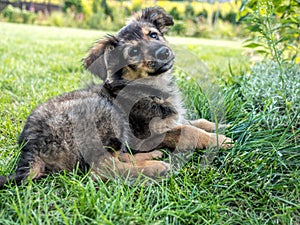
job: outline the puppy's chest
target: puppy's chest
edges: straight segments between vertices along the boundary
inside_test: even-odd
[[[173,128],[179,124],[180,116],[179,112],[181,107],[173,96],[168,96],[164,98],[163,96],[157,96],[149,95],[151,96],[144,97],[134,104],[132,108],[129,113],[129,122],[132,133],[138,138],[143,139],[155,134],[163,133]]]
[[[175,106],[170,102],[157,96],[147,96],[149,97],[144,97],[139,100],[138,102],[134,103],[130,111],[129,112],[130,123],[144,123],[148,124],[155,118],[162,120],[166,119],[173,116],[177,115],[178,113]]]
[[[109,94],[112,96],[111,101],[120,108],[129,124],[132,133],[138,138],[143,139],[148,137],[156,133],[163,133],[179,125],[184,114],[184,110],[181,104],[181,97],[175,86],[169,86],[164,90],[163,88],[155,86],[142,84],[136,85],[126,85],[121,88],[114,89],[110,88],[110,90],[114,90],[114,94]]]

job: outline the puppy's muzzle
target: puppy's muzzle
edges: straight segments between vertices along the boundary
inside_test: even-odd
[[[174,55],[171,50],[167,47],[166,46],[162,46],[155,50],[153,56],[152,60],[147,63],[149,68],[152,68],[152,72],[149,73],[150,76],[155,76],[165,72],[171,68],[172,68],[174,59]]]
[[[129,47],[124,57],[128,59],[128,63],[133,67],[133,65],[142,67],[143,66],[145,71],[151,76],[156,76],[165,72],[172,68],[174,61],[175,56],[172,50],[168,46],[162,45],[158,43],[146,43],[142,42],[141,44],[135,46]]]
[[[155,52],[155,58],[161,61],[168,61],[169,57],[170,59],[171,54],[170,49],[164,46],[160,48]]]

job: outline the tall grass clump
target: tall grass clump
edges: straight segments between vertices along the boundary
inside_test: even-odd
[[[300,67],[295,65],[294,66],[281,68],[278,64],[273,61],[265,61],[256,64],[252,67],[250,72],[240,77],[237,82],[240,84],[239,93],[244,105],[244,109],[248,112],[252,112],[261,115],[268,115],[264,121],[268,128],[274,127],[280,125],[286,125],[294,120],[294,126],[300,128],[300,116],[299,112],[300,102]],[[280,69],[284,70],[282,75]]]

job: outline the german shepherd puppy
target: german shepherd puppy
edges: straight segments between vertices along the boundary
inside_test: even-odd
[[[90,50],[84,61],[84,66],[92,73],[98,76],[104,81],[102,85],[98,85],[58,96],[37,107],[28,118],[19,140],[22,150],[15,174],[6,177],[0,176],[0,187],[11,181],[18,183],[28,178],[36,179],[50,173],[62,171],[70,171],[78,166],[83,169],[87,168],[95,175],[105,180],[115,176],[136,177],[141,174],[151,177],[157,177],[167,173],[171,165],[162,161],[152,159],[162,157],[162,153],[156,149],[166,149],[183,151],[189,149],[214,147],[218,146],[226,148],[231,146],[231,140],[223,135],[208,133],[216,129],[215,124],[203,119],[195,121],[185,121],[184,116],[185,112],[179,91],[175,85],[171,75],[175,56],[165,39],[164,34],[173,23],[172,17],[159,7],[149,7],[134,15],[128,23],[114,36],[109,36],[98,41]]]

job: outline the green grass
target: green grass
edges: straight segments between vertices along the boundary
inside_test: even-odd
[[[273,74],[276,78],[276,68],[269,64],[262,64],[261,68],[249,69],[242,49],[238,43],[192,39],[170,40],[176,43],[177,61],[177,81],[185,95],[185,100],[190,110],[190,117],[202,116],[211,119],[219,118],[217,106],[221,107],[222,115],[231,125],[226,134],[236,140],[236,146],[229,150],[220,150],[212,160],[205,164],[202,156],[208,154],[204,151],[197,151],[191,161],[175,175],[164,181],[151,184],[141,181],[131,186],[120,180],[111,181],[107,183],[93,181],[87,176],[79,175],[75,173],[50,175],[44,179],[19,186],[12,186],[0,191],[0,224],[300,224],[300,174],[299,170],[300,148],[299,90],[297,86],[300,82],[298,72],[287,70],[291,82],[285,82],[289,89],[284,89],[279,85],[272,85]],[[28,26],[14,24],[0,23],[0,119],[0,175],[8,174],[14,170],[19,150],[16,141],[26,118],[37,104],[64,92],[80,88],[96,80],[81,67],[80,61],[93,42],[104,34],[103,32],[72,29]],[[229,58],[235,75],[229,75],[228,62]],[[183,76],[184,72],[195,78],[201,87],[193,80]],[[214,96],[222,96],[221,103],[215,104]],[[239,73],[245,61],[245,75]],[[215,84],[224,79],[220,87]]]

